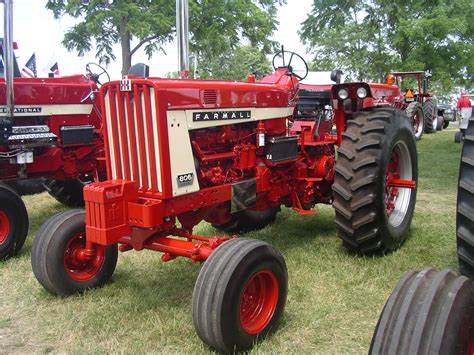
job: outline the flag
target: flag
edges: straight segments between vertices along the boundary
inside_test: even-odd
[[[50,72],[54,74],[54,77],[58,77],[59,75],[59,71],[58,64],[57,62],[50,68]]]
[[[22,69],[22,73],[21,73],[23,77],[29,77],[34,78],[32,77],[37,77],[37,74],[36,57],[34,52],[32,55],[25,65]]]

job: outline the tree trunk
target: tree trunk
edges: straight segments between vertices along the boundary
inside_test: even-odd
[[[122,17],[120,23],[120,29],[119,27],[121,44],[122,54],[122,76],[127,74],[131,65],[131,51],[130,46],[131,38],[130,33],[126,30],[127,20],[128,20],[126,17]]]

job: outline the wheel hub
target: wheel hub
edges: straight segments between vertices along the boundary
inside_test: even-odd
[[[391,216],[395,208],[395,203],[399,193],[398,187],[391,186],[394,180],[399,180],[400,178],[399,163],[399,159],[398,155],[395,150],[393,150],[390,157],[389,163],[387,169],[386,179],[385,192],[386,213],[389,218]]]
[[[277,278],[270,270],[264,269],[257,272],[247,281],[242,294],[240,304],[240,317],[241,325],[244,331],[250,334],[255,334],[264,330],[269,323],[273,316],[277,306],[279,293]]]
[[[101,269],[105,260],[105,248],[106,247],[94,244],[94,253],[90,254],[86,249],[86,240],[84,232],[81,232],[74,236],[67,244],[64,254],[64,267],[69,276],[74,280],[83,282],[92,279]]]
[[[10,231],[11,226],[10,225],[10,221],[7,215],[4,211],[0,211],[0,244],[2,244],[6,241]]]

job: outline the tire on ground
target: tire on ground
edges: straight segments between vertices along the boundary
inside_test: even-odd
[[[262,211],[244,210],[231,214],[231,219],[227,222],[223,224],[213,224],[213,227],[219,230],[223,231],[227,233],[244,233],[252,231],[261,229],[274,222],[277,214],[281,209],[278,207],[273,207]]]
[[[424,130],[424,114],[422,106],[419,102],[411,102],[406,109],[406,115],[409,120],[410,124],[413,126],[413,130],[416,140],[420,140],[423,134]]]
[[[390,187],[389,183],[395,180],[409,180],[417,182],[418,172],[416,144],[411,126],[406,119],[405,113],[398,109],[387,107],[380,107],[362,111],[355,114],[353,119],[347,121],[347,128],[343,135],[342,143],[338,151],[338,158],[335,165],[335,177],[333,187],[334,197],[333,206],[336,212],[335,224],[344,246],[351,251],[361,254],[381,254],[399,247],[405,241],[412,218],[415,205],[417,189],[400,188]]]
[[[474,329],[474,285],[471,280],[463,276],[459,276],[451,270],[436,270],[431,268],[416,272],[407,272],[397,285],[387,301],[378,321],[371,343],[369,354],[373,355],[384,354],[468,354],[473,341]]]
[[[470,118],[465,134],[460,163],[458,186],[456,226],[457,234],[457,251],[459,263],[459,269],[462,274],[474,279],[474,118]]]
[[[85,183],[79,179],[74,179],[72,180],[45,180],[44,185],[49,194],[53,197],[59,202],[69,207],[84,207],[83,188],[87,183]]]
[[[445,120],[443,125],[443,129],[449,128],[448,127],[450,123],[450,121],[446,120]]]
[[[17,254],[23,246],[27,236],[29,223],[28,218],[28,214],[24,203],[15,190],[3,183],[0,183],[0,260],[6,259]]]
[[[237,238],[225,242],[215,250],[204,264],[197,279],[192,298],[192,313],[194,326],[198,335],[208,346],[221,352],[228,353],[248,350],[257,342],[276,329],[278,323],[283,313],[287,294],[287,270],[285,262],[280,252],[274,247],[262,241],[244,238]]]
[[[85,291],[90,288],[102,286],[109,281],[116,267],[118,252],[117,245],[105,246],[94,244],[94,256],[89,259],[84,259],[82,252],[85,246],[85,214],[83,210],[71,210],[55,214],[41,226],[35,237],[31,253],[31,261],[34,274],[38,281],[45,289],[54,294],[64,296]]]
[[[423,103],[424,119],[425,117],[424,132],[427,133],[435,133],[436,131],[437,119],[437,101],[435,98],[431,98],[427,100],[426,100],[424,104]]]
[[[444,126],[444,120],[443,116],[438,116],[437,119],[437,123],[436,130],[438,131],[442,131]]]
[[[455,132],[454,138],[454,142],[457,143],[461,143],[462,139],[462,132],[459,130]]]

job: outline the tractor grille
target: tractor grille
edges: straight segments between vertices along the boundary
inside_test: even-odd
[[[135,181],[139,183],[140,192],[147,193],[162,192],[161,173],[159,156],[158,122],[154,90],[151,86],[140,84],[132,84],[131,91],[120,91],[119,84],[108,87],[105,98],[106,120],[111,175],[113,179],[119,179]]]

